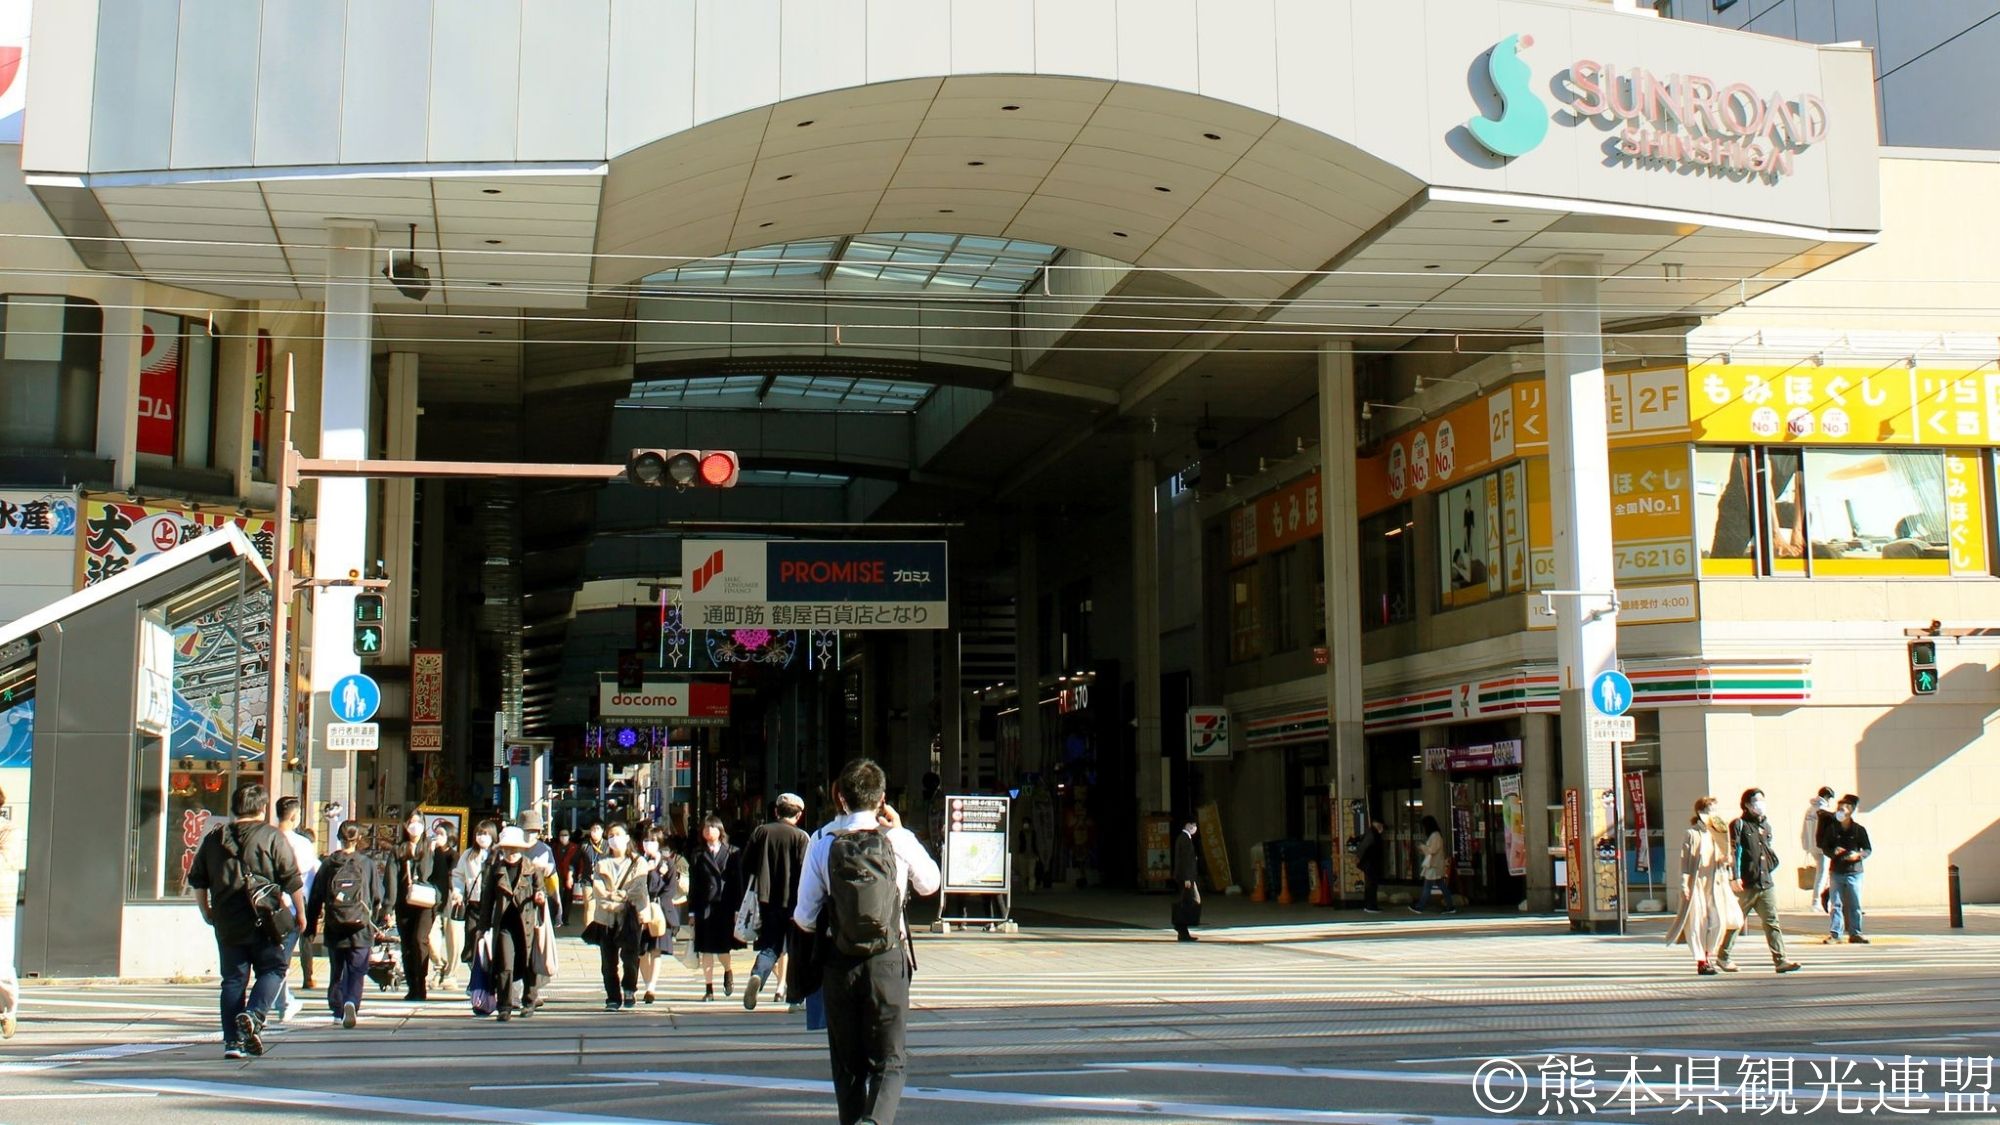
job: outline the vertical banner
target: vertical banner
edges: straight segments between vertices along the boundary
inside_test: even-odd
[[[1225,891],[1234,882],[1223,834],[1219,806],[1212,802],[1200,807],[1197,814],[1198,832],[1212,887],[1219,892]]]
[[[177,451],[181,357],[180,318],[147,310],[142,317],[142,335],[138,394],[137,453],[172,459]]]
[[[1947,519],[1951,571],[1952,575],[1984,575],[1990,573],[1987,551],[1988,536],[1985,501],[1979,452],[1951,453],[1945,453]]]
[[[1594,790],[1591,808],[1593,822],[1590,827],[1594,850],[1590,871],[1594,908],[1602,914],[1618,910],[1621,875],[1617,860],[1617,845],[1614,837],[1616,789]]]
[[[1527,874],[1527,834],[1525,828],[1525,811],[1523,794],[1521,790],[1522,776],[1518,774],[1507,774],[1498,778],[1498,787],[1502,808],[1503,834],[1508,874],[1520,877]]]
[[[1635,837],[1634,858],[1638,871],[1651,872],[1651,856],[1648,815],[1644,781],[1644,774],[1633,770],[1625,775],[1627,798],[1632,809],[1631,820]]]
[[[1582,888],[1588,873],[1583,861],[1582,793],[1579,789],[1571,787],[1564,790],[1563,815],[1564,856],[1566,868],[1566,907],[1573,921],[1583,914]]]
[[[411,730],[409,748],[413,751],[433,751],[442,749],[441,728],[444,685],[444,651],[431,649],[414,649],[412,653],[410,714]]]
[[[272,394],[271,383],[272,338],[269,330],[259,329],[256,338],[253,388],[252,453],[252,470],[260,472],[265,469],[267,437]]]

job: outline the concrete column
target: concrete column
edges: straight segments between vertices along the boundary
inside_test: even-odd
[[[215,447],[215,468],[231,474],[233,496],[248,497],[253,477],[254,427],[261,406],[257,394],[257,316],[253,310],[239,313],[217,314],[218,323],[226,329],[218,342],[218,369],[214,423]]]
[[[1162,756],[1160,600],[1157,493],[1158,477],[1155,461],[1142,457],[1133,462],[1131,479],[1133,627],[1135,632],[1133,669],[1139,814],[1166,813],[1171,799],[1169,774]]]
[[[1585,788],[1583,807],[1588,872],[1570,874],[1583,879],[1580,911],[1571,911],[1572,927],[1586,930],[1612,929],[1617,926],[1615,863],[1597,863],[1593,844],[1610,831],[1601,795],[1617,788],[1611,744],[1586,742],[1587,688],[1597,673],[1616,667],[1616,622],[1607,596],[1614,588],[1598,261],[1593,255],[1557,256],[1543,264],[1544,340],[1547,373],[1550,469],[1557,588],[1585,594],[1555,597],[1562,704],[1562,736],[1565,784]]]
[[[364,459],[370,456],[369,430],[372,363],[372,297],[374,225],[363,221],[329,222],[319,409],[318,456],[328,459]],[[314,577],[344,578],[367,567],[368,484],[358,480],[321,480],[315,486],[317,527]],[[360,670],[360,660],[352,651],[353,588],[318,589],[314,596],[311,684],[316,709],[326,707],[326,694],[338,678]],[[328,785],[351,760],[312,762],[327,772]],[[342,801],[350,811],[356,808],[353,794],[327,790],[321,799]],[[314,759],[323,752],[316,739]]]
[[[920,793],[921,777],[930,770],[930,742],[939,729],[933,718],[934,711],[941,719],[943,708],[939,696],[937,670],[937,648],[944,634],[929,630],[912,630],[905,634],[908,639],[907,684],[906,696],[909,718],[907,728],[908,760],[902,780],[912,793]]]
[[[962,635],[955,625],[943,635],[942,641],[946,646],[943,663],[944,674],[940,697],[942,742],[939,772],[946,790],[959,790],[963,785],[965,733],[965,693],[961,659]]]
[[[136,482],[138,401],[143,327],[141,286],[131,283],[110,286],[104,296],[103,331],[96,436],[96,456],[112,462],[112,483],[115,489],[130,491]]]
[[[1016,597],[1016,678],[1018,686],[1020,749],[1017,765],[1022,772],[1046,772],[1049,764],[1043,760],[1039,700],[1040,656],[1040,596],[1038,540],[1033,509],[1023,511],[1017,552]],[[996,753],[1003,783],[1008,781],[1006,754]]]
[[[378,482],[381,507],[377,541],[392,584],[386,591],[385,622],[382,664],[407,667],[411,663],[415,497],[415,482],[406,479]],[[415,459],[417,446],[419,358],[415,353],[395,352],[388,357],[385,422],[386,430],[385,455],[392,459]],[[420,793],[410,788],[407,737],[385,735],[378,756],[384,782],[385,803],[411,807]],[[403,692],[405,717],[409,694]]]
[[[1319,512],[1326,588],[1324,621],[1330,657],[1326,682],[1335,815],[1334,856],[1346,857],[1346,838],[1358,830],[1349,803],[1367,801],[1367,759],[1364,741],[1357,477],[1355,385],[1351,342],[1342,340],[1323,343],[1318,354],[1318,399],[1320,415],[1321,461]],[[1344,891],[1359,880],[1358,868],[1346,872],[1340,882]]]
[[[1541,913],[1561,906],[1560,890],[1555,886],[1553,864],[1547,852],[1553,841],[1549,828],[1548,805],[1561,803],[1556,741],[1557,721],[1553,716],[1531,713],[1523,716],[1522,779],[1523,809],[1526,827],[1527,855],[1526,894],[1529,910]]]

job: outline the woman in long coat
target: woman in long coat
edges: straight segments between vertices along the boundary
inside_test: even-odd
[[[688,858],[690,882],[688,908],[694,926],[693,949],[700,957],[706,985],[704,1001],[713,999],[716,960],[722,963],[724,996],[733,995],[732,953],[738,946],[734,933],[734,918],[744,893],[738,850],[729,845],[722,821],[710,815],[700,828],[700,843]]]
[[[1667,938],[1669,945],[1685,939],[1693,955],[1698,975],[1708,975],[1735,970],[1718,957],[1729,932],[1743,927],[1744,917],[1732,888],[1726,821],[1714,809],[1717,799],[1707,796],[1698,799],[1680,851],[1681,908]]]

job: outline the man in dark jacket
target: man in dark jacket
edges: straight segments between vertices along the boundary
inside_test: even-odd
[[[382,872],[370,858],[360,853],[359,844],[368,834],[366,827],[353,820],[343,822],[338,832],[339,849],[324,861],[307,904],[305,932],[308,938],[322,932],[330,963],[327,998],[329,1008],[345,1028],[354,1028],[364,991],[375,928],[387,928],[387,899]]]
[[[1172,923],[1180,942],[1193,942],[1198,940],[1190,931],[1191,926],[1199,923],[1201,899],[1198,887],[1199,867],[1194,841],[1199,826],[1192,820],[1187,820],[1174,840],[1172,874],[1177,896],[1172,912]]]
[[[1745,920],[1754,911],[1760,918],[1777,973],[1788,973],[1801,969],[1800,964],[1789,959],[1776,905],[1775,878],[1780,864],[1772,844],[1772,829],[1766,814],[1765,797],[1762,789],[1752,788],[1743,793],[1740,802],[1742,815],[1730,824],[1732,888],[1738,895]],[[1726,972],[1736,971],[1731,961],[1731,952],[1739,931],[1728,931],[1717,951],[1716,966]]]
[[[804,811],[803,799],[793,793],[783,793],[774,802],[774,820],[753,830],[744,849],[743,870],[754,880],[759,904],[760,924],[755,946],[757,953],[742,1001],[746,1010],[755,1010],[763,983],[774,975],[783,982],[787,965],[786,938],[797,902],[798,885],[810,837],[798,827]]]
[[[270,798],[263,784],[247,783],[235,790],[230,807],[235,820],[203,837],[187,877],[204,920],[215,929],[220,963],[221,987],[220,1008],[226,1059],[263,1054],[262,1028],[287,973],[286,933],[273,933],[261,923],[254,893],[276,909],[273,929],[290,930],[304,913],[303,881],[292,845],[280,831],[265,820]]]
[[[1384,826],[1378,818],[1370,817],[1356,847],[1357,866],[1364,882],[1364,899],[1363,908],[1365,912],[1379,914],[1379,889],[1384,870]]]
[[[1864,860],[1872,853],[1872,843],[1866,829],[1855,820],[1859,799],[1857,795],[1849,794],[1841,797],[1835,809],[1833,822],[1821,835],[1822,846],[1829,862],[1831,886],[1831,933],[1828,943],[1839,941],[1844,931],[1847,943],[1869,944],[1862,930],[1861,887]]]

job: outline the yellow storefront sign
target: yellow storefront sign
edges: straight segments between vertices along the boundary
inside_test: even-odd
[[[1910,368],[1900,362],[1879,367],[1721,364],[1699,364],[1690,372],[1691,422],[1695,441],[1740,444],[1886,445],[1977,446],[2000,442],[2000,373]]]
[[[1988,575],[1986,511],[1980,454],[1947,453],[1945,457],[1946,473],[1946,508],[1951,572],[1955,575]]]
[[[1609,455],[1615,576],[1621,586],[1632,582],[1694,577],[1696,560],[1689,446],[1675,445],[1611,450]]]

